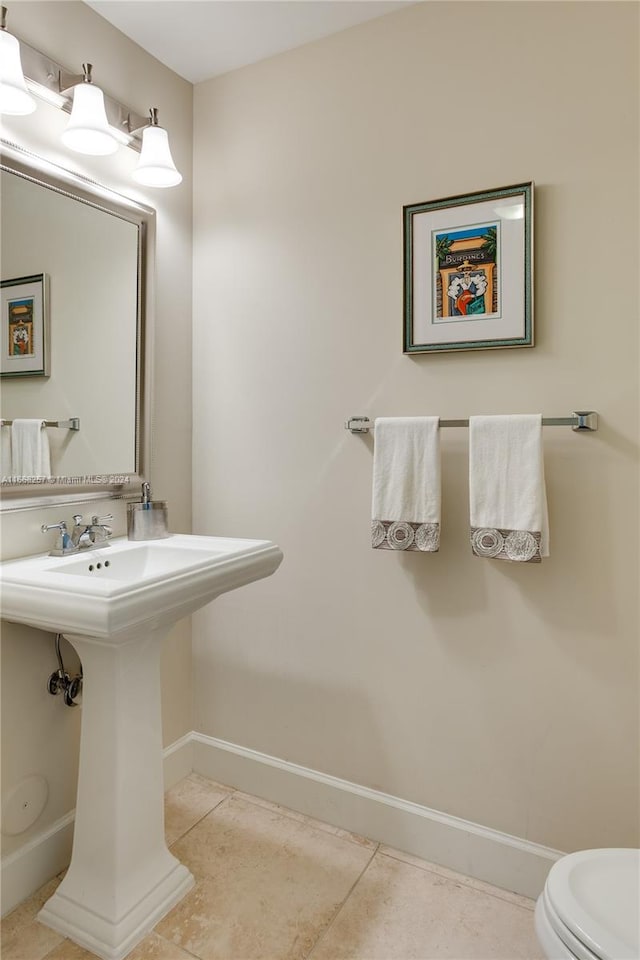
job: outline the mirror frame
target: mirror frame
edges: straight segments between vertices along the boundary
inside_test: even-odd
[[[138,279],[136,325],[136,374],[135,453],[134,472],[126,474],[117,473],[118,480],[124,478],[124,482],[113,482],[110,474],[71,476],[63,483],[49,483],[39,478],[27,483],[0,482],[0,512],[95,499],[121,498],[137,494],[149,468],[150,458],[150,435],[152,336],[151,311],[156,220],[155,210],[79,174],[67,170],[13,143],[1,139],[0,170],[22,178],[134,224],[138,229]],[[82,423],[82,410],[77,413]]]

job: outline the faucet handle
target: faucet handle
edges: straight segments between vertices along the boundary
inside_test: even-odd
[[[64,557],[77,552],[77,546],[67,532],[67,525],[66,521],[62,520],[58,523],[50,524],[42,524],[41,531],[45,533],[51,530],[55,530],[59,531],[54,548],[50,551],[49,556]]]
[[[41,528],[41,532],[45,533],[51,530],[58,530],[62,533],[65,533],[67,530],[67,526],[66,521],[63,520],[58,523],[52,524],[42,524]]]
[[[107,525],[107,521],[113,520],[113,515],[110,514],[103,517],[99,517],[95,514],[91,519],[91,525],[87,529],[94,545],[109,546],[108,542],[112,535],[112,528]]]

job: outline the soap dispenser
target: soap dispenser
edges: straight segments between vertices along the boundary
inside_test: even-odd
[[[169,537],[168,524],[168,513],[166,501],[152,501],[150,483],[145,481],[142,485],[142,497],[140,501],[129,503],[127,510],[127,529],[128,539],[134,541],[141,541],[161,539]]]

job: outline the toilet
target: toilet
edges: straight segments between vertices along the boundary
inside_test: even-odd
[[[544,889],[537,902],[535,912],[535,930],[547,960],[640,960],[640,849],[620,848],[587,850],[569,854],[555,863],[548,876]]]

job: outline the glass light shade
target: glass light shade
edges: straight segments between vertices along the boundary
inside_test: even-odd
[[[4,30],[0,30],[0,113],[8,115],[27,115],[35,111],[36,103],[26,87],[21,63],[19,42],[15,37]]]
[[[111,133],[106,115],[102,90],[91,83],[83,82],[74,87],[72,112],[67,127],[62,135],[62,142],[70,149],[83,154],[94,155],[110,155],[118,149],[118,143]]]
[[[143,130],[142,137],[142,145],[139,162],[132,175],[135,181],[144,185],[155,187],[170,187],[178,184],[182,181],[182,177],[175,166],[170,150],[167,132],[164,128],[156,125],[150,125]]]

